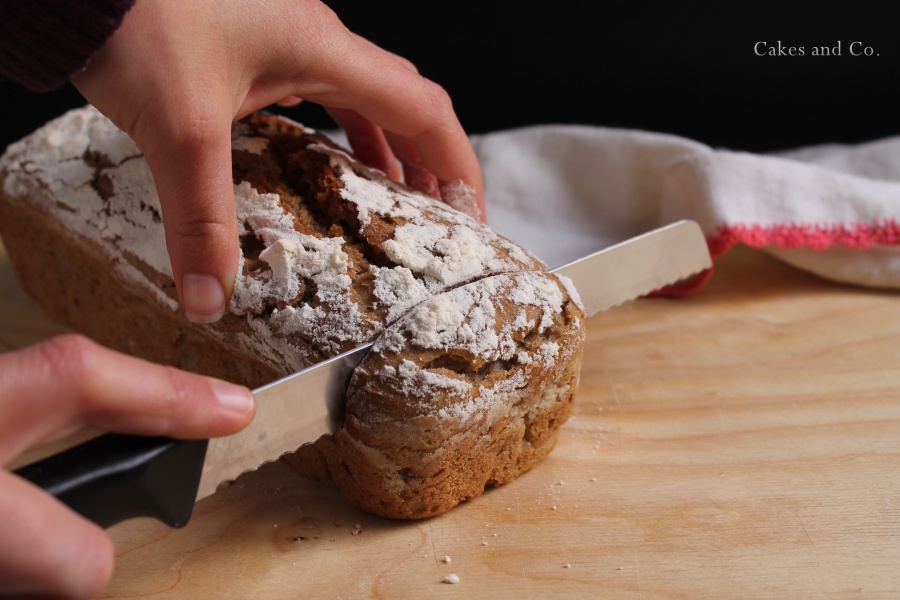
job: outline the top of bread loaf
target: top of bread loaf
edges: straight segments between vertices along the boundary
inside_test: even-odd
[[[545,268],[539,260],[488,227],[434,199],[388,179],[383,173],[366,167],[322,135],[284,118],[256,113],[233,126],[233,166],[242,255],[229,312],[221,322],[207,327],[208,332],[268,361],[277,371],[286,374],[369,340],[421,302],[441,292],[493,274]],[[179,310],[166,249],[159,202],[147,164],[131,139],[91,106],[69,112],[8,149],[0,161],[4,194],[11,198],[28,197],[64,224],[67,230],[96,242],[109,259],[110,266],[126,283],[147,290],[173,313]]]

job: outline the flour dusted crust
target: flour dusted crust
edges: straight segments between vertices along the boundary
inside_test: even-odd
[[[179,308],[166,251],[159,202],[146,162],[131,141],[92,107],[72,111],[8,148],[0,161],[0,233],[22,284],[52,314],[107,345],[140,356],[256,387],[370,340],[378,340],[349,387],[346,426],[290,460],[306,475],[335,480],[353,502],[382,515],[407,518],[435,515],[493,484],[504,483],[546,455],[566,414],[577,382],[584,325],[578,303],[540,261],[486,226],[363,165],[325,137],[288,120],[254,113],[233,127],[233,167],[242,256],[228,315],[213,325],[189,323]],[[481,451],[483,467],[467,471],[454,462],[464,452]]]
[[[539,272],[520,272],[486,277],[436,296],[411,309],[403,318],[386,329],[350,380],[344,428],[297,455],[317,451],[341,490],[358,505],[372,512],[400,518],[421,518],[440,514],[462,501],[478,496],[488,487],[507,483],[545,457],[555,445],[557,428],[568,418],[578,381],[584,337],[581,309],[552,274]]]

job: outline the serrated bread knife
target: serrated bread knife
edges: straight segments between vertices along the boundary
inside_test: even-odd
[[[257,409],[253,422],[238,434],[207,440],[184,440],[116,434],[106,434],[14,471],[19,475],[33,482],[103,528],[134,516],[154,517],[176,528],[187,524],[196,501],[214,493],[219,485],[335,430],[342,424],[344,398],[349,378],[372,344],[368,343],[255,390]],[[680,221],[609,247],[552,271],[572,279],[589,316],[687,278],[711,267],[711,260],[702,231],[694,221]]]

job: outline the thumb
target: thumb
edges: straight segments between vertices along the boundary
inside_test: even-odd
[[[136,135],[135,140],[142,149],[155,181],[160,201],[168,251],[181,304],[189,319],[196,322],[214,322],[222,316],[232,292],[239,258],[239,247],[231,164],[231,116],[210,117],[192,108],[178,114],[177,110],[169,113],[166,123],[148,135]]]

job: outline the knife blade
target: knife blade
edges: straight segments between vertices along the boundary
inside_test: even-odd
[[[712,261],[701,227],[694,221],[682,220],[634,237],[554,269],[551,272],[569,277],[578,291],[588,317],[678,282],[712,267]]]
[[[344,394],[351,375],[373,344],[368,343],[254,390],[258,410],[250,425],[237,434],[208,440],[178,440],[109,433],[14,471],[40,486],[82,515],[105,527],[136,516],[154,517],[176,528],[187,524],[196,501],[214,493],[218,486],[340,428],[342,422]],[[710,268],[712,264],[705,238],[698,224],[692,221],[679,221],[606,248],[551,271],[571,278],[589,316],[647,294]]]

